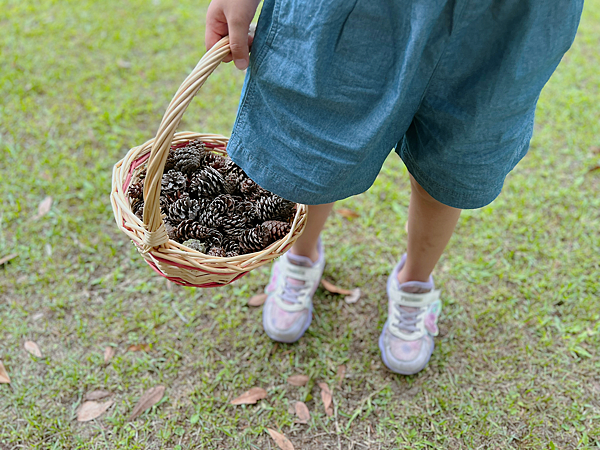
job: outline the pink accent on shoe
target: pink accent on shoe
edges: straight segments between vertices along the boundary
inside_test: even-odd
[[[438,328],[436,323],[437,317],[436,313],[429,312],[425,318],[424,323],[425,327],[429,333],[433,335],[437,335],[438,333]]]
[[[270,283],[266,286],[265,291],[265,293],[269,294],[275,290],[277,284],[277,280],[279,276],[280,272],[279,268],[277,264],[275,264],[272,270],[272,274],[271,276]]]
[[[400,339],[396,338],[392,336],[392,338],[390,341],[390,349],[393,356],[397,359],[403,361],[411,361],[415,359],[419,354],[421,350],[422,342],[421,340],[409,341],[404,341]]]

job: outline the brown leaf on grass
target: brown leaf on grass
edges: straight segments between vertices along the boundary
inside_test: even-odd
[[[338,387],[341,387],[343,380],[345,376],[346,370],[346,366],[344,365],[339,365],[337,371],[338,383]]]
[[[333,416],[332,398],[332,394],[327,383],[321,382],[317,384],[321,389],[321,399],[322,399],[325,411],[328,416]]]
[[[164,395],[165,390],[165,386],[160,385],[151,388],[146,391],[142,396],[134,408],[130,416],[129,420],[133,420],[142,414],[146,410],[150,408],[160,401]]]
[[[328,292],[337,294],[348,295],[352,294],[353,292],[354,291],[342,288],[341,288],[326,280],[327,279],[321,279],[321,284]]]
[[[88,401],[84,402],[78,410],[76,418],[80,422],[84,422],[92,420],[99,417],[101,415],[115,402],[111,400],[104,402]]]
[[[262,388],[254,387],[235,399],[231,400],[230,404],[234,405],[249,404],[255,404],[258,400],[263,399],[267,397],[267,392]]]
[[[346,219],[351,219],[360,217],[360,215],[356,212],[352,210],[345,208],[341,208],[336,210],[336,212]]]
[[[359,300],[361,296],[361,292],[360,288],[357,288],[353,289],[351,294],[346,296],[344,299],[347,304],[351,304],[355,303]]]
[[[0,259],[0,266],[4,264],[17,257],[19,255],[16,253],[12,253],[14,254],[10,254],[1,258]]]
[[[138,344],[134,345],[130,345],[127,350],[127,351],[134,352],[142,351],[147,352],[150,350],[150,345],[148,344]]]
[[[45,199],[40,202],[38,206],[38,210],[37,215],[33,217],[35,220],[39,219],[45,215],[50,211],[52,204],[52,197],[48,196]]]
[[[107,363],[115,356],[115,349],[112,347],[108,346],[105,348],[104,355],[104,362]]]
[[[600,154],[600,146],[592,148],[592,153],[599,154]]]
[[[589,169],[588,168],[588,173],[591,172],[600,170],[600,165],[596,165],[594,166]]]
[[[345,300],[348,304],[356,303],[359,299],[361,295],[361,289],[357,288],[351,290],[342,288],[337,286],[330,282],[325,279],[321,279],[321,284],[328,292],[336,294],[346,295]]]
[[[0,383],[2,383],[9,384],[11,381],[9,376],[5,369],[5,368],[2,362],[0,360]]]
[[[309,376],[305,375],[293,375],[289,377],[288,376],[287,383],[294,386],[305,386],[309,380]]]
[[[111,396],[112,394],[111,392],[103,390],[95,390],[85,394],[85,399],[89,401],[93,401],[100,400],[107,397]]]
[[[251,306],[257,307],[262,305],[266,301],[267,295],[266,293],[260,293],[262,294],[257,294],[251,297],[249,301],[248,300],[248,305]]]
[[[305,403],[298,401],[297,401],[294,406],[296,417],[297,415],[296,423],[307,424],[310,419],[310,413],[308,408]]]
[[[24,348],[31,354],[39,358],[43,357],[42,356],[41,350],[39,348],[37,344],[33,341],[26,341],[24,344]]]
[[[272,429],[268,428],[267,429],[270,435],[277,445],[281,450],[294,450],[294,446],[288,438],[282,434]]]

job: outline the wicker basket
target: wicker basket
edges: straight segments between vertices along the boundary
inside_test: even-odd
[[[225,155],[228,139],[220,135],[189,132],[175,132],[188,105],[208,77],[230,52],[228,38],[225,37],[205,54],[189,76],[184,81],[170,103],[160,125],[155,138],[130,150],[125,157],[114,166],[112,181],[111,201],[117,225],[133,242],[146,261],[157,273],[178,284],[199,287],[214,287],[228,284],[238,279],[250,271],[273,260],[289,249],[304,229],[307,212],[307,206],[298,204],[290,232],[282,239],[275,242],[262,251],[233,257],[211,257],[169,239],[161,214],[159,201],[163,171],[169,150],[172,145],[196,139],[204,141],[208,147],[218,154]],[[143,197],[144,203],[143,221],[132,212],[129,199],[126,193],[131,182],[137,178],[143,169],[146,169]]]

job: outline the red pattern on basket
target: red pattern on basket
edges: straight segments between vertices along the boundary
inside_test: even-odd
[[[182,279],[165,275],[155,264],[147,260],[145,260],[151,267],[152,269],[160,275],[177,284],[190,287],[194,287],[207,288],[225,286],[245,276],[248,272],[241,273],[237,276],[230,282],[224,283],[218,283],[214,282],[197,285],[197,284],[190,283]],[[177,265],[173,263],[169,262],[171,265]],[[200,271],[202,269],[193,268]]]

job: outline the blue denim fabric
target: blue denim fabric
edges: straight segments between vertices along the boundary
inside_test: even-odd
[[[507,174],[527,152],[533,128],[534,112],[539,93],[574,40],[582,8],[583,0],[330,0],[326,1],[266,0],[261,13],[238,114],[227,151],[257,184],[285,198],[305,204],[327,203],[363,192],[371,186],[390,151],[395,147],[411,174],[428,193],[442,203],[459,208],[477,208],[488,204],[499,194]]]

